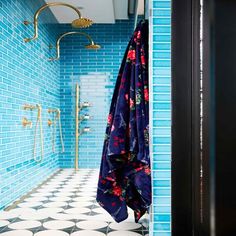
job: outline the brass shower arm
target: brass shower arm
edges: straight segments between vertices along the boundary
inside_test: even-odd
[[[60,57],[60,42],[62,38],[68,35],[77,34],[84,36],[89,40],[91,46],[92,45],[96,45],[91,37],[87,34],[82,32],[72,31],[71,32],[67,32],[63,34],[57,39],[56,46],[56,57],[54,58],[49,58],[50,61],[58,60]]]
[[[81,13],[77,8],[69,4],[60,2],[54,2],[52,3],[47,3],[41,7],[37,10],[34,16],[34,36],[31,38],[25,38],[24,41],[26,42],[30,42],[28,41],[34,40],[38,38],[38,18],[41,12],[45,9],[52,6],[64,6],[68,7],[72,9],[77,13],[79,17],[78,19],[82,19],[88,24],[80,27],[87,27],[91,25],[92,23],[92,21],[88,19],[84,18],[82,18]],[[27,25],[30,22],[25,21],[24,23]]]

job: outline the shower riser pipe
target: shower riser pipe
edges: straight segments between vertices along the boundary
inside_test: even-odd
[[[79,91],[80,93],[79,88],[80,90],[78,83],[76,85],[76,93],[75,100],[76,98],[75,107],[75,122],[76,120],[75,129],[75,170],[78,170],[78,166],[79,150],[79,109],[80,111],[79,104],[80,104],[79,101]]]

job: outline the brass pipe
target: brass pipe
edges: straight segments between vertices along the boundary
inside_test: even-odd
[[[37,106],[35,105],[28,104],[24,104],[23,109],[26,110],[32,110],[37,109]]]
[[[53,130],[52,147],[52,151],[55,152],[55,140],[56,126],[56,122],[58,118],[59,128],[60,138],[62,150],[61,153],[64,153],[64,143],[62,133],[61,120],[60,116],[61,118],[61,112],[59,108],[54,108],[56,109],[48,109],[48,113],[54,113],[52,114],[56,113],[56,118],[54,119],[53,117],[54,122],[52,122],[51,120],[47,122],[49,126],[53,124],[54,126],[53,125]]]
[[[84,18],[81,17],[81,13],[80,13],[79,9],[78,9],[72,5],[66,3],[58,2],[55,2],[51,3],[47,3],[38,9],[34,15],[34,36],[31,38],[25,38],[24,41],[26,42],[30,42],[28,41],[34,40],[38,38],[38,18],[41,12],[45,9],[52,6],[65,6],[70,8],[74,10],[78,14],[79,18],[79,20],[81,20],[80,28],[83,27],[87,27],[91,25],[92,23],[92,21],[88,19]],[[25,26],[26,25],[30,23],[28,21],[24,21]],[[73,25],[76,26],[76,22],[72,22]]]
[[[34,146],[34,152],[33,150],[34,160],[37,162],[41,162],[43,160],[44,152],[44,148],[43,135],[42,118],[42,109],[41,105],[37,104],[36,107],[38,110],[37,120],[35,128]],[[40,134],[41,150],[41,156],[38,160],[36,157],[36,143],[37,129],[39,123],[40,129]]]
[[[72,31],[71,32],[67,32],[63,34],[60,36],[59,37],[56,42],[56,57],[54,58],[49,58],[50,61],[58,60],[60,57],[60,42],[62,38],[68,35],[77,34],[84,36],[89,40],[89,45],[88,45],[84,47],[94,46],[94,50],[96,46],[96,49],[98,49],[101,47],[97,44],[95,44],[95,43],[91,37],[91,36],[87,34],[82,32]]]
[[[78,83],[76,83],[75,100],[75,169],[77,172],[78,168],[78,160],[79,156],[78,158],[79,152],[79,88],[80,90]]]
[[[42,121],[42,108],[40,104],[33,105],[29,104],[25,104],[23,107],[24,110],[30,110],[30,111],[38,109],[37,119],[35,127],[34,143],[33,156],[34,160],[37,162],[41,162],[43,160],[44,152],[43,132]],[[37,133],[38,123],[40,127],[40,134],[41,152],[41,156],[38,160],[36,157],[36,141]],[[25,122],[25,120],[22,121]]]

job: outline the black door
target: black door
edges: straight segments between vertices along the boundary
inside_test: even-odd
[[[236,180],[236,52],[236,0],[173,0],[172,9],[172,99],[173,104],[172,111],[173,126],[172,147],[173,156],[172,161],[172,235],[198,235],[225,236],[236,235],[236,192],[234,184]]]

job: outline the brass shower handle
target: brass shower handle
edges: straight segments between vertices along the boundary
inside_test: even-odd
[[[22,121],[22,125],[25,127],[30,126],[28,127],[32,128],[32,121],[29,120],[25,117],[23,117]]]
[[[49,127],[53,124],[55,123],[50,119],[48,119],[48,125]]]

